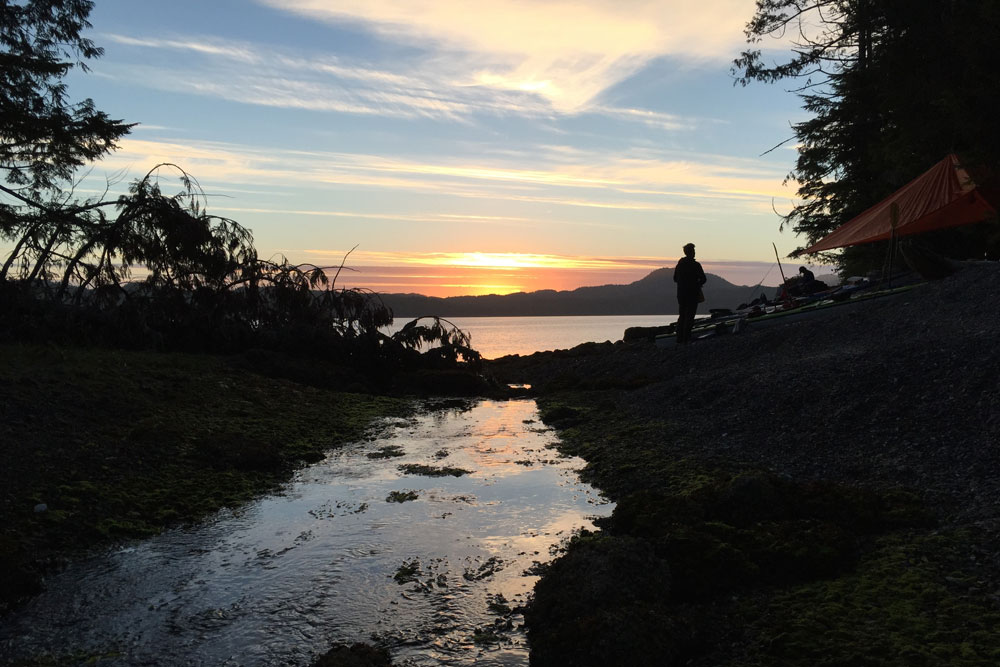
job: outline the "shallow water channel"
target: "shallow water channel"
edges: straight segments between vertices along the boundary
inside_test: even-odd
[[[551,551],[596,516],[610,514],[611,506],[574,474],[583,461],[559,456],[553,448],[556,436],[539,422],[533,400],[452,402],[427,406],[411,419],[389,421],[374,438],[331,452],[325,460],[301,471],[283,492],[189,528],[179,529],[78,562],[46,582],[46,590],[0,628],[0,652],[8,657],[45,655],[96,659],[99,665],[305,665],[335,642],[363,641],[387,647],[398,665],[527,665],[527,647],[517,607],[525,602],[537,578],[530,573],[535,563],[551,560]],[[432,467],[423,473],[455,468],[471,471],[460,476],[415,474],[410,464]]]

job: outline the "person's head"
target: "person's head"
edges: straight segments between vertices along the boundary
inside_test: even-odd
[[[799,272],[801,273],[805,273],[807,270],[805,266],[800,266],[799,268]]]
[[[689,243],[683,246],[683,251],[685,256],[694,258],[695,254],[695,246],[693,243]]]

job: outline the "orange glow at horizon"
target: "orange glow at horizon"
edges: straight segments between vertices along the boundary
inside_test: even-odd
[[[449,266],[467,267],[514,268],[537,268],[546,267],[573,268],[579,265],[574,258],[518,253],[494,253],[473,252],[469,253],[446,253],[439,257],[430,261],[431,265],[438,264]]]
[[[347,253],[337,250],[308,250],[308,254],[319,264],[329,262],[334,266],[343,261],[350,270],[339,273],[337,284],[343,287],[361,287],[382,293],[400,292],[439,297],[505,294],[543,290],[570,290],[585,286],[630,283],[665,265],[664,258],[642,257],[594,257],[511,252],[453,252],[415,253],[359,251]]]
[[[475,283],[471,284],[443,284],[438,287],[444,290],[454,290],[454,295],[477,296],[492,294],[500,294],[500,295],[526,291],[522,285],[493,284],[481,283]]]
[[[544,290],[570,290],[584,286],[602,284],[625,284],[641,278],[653,269],[642,267],[628,267],[609,269],[550,266],[538,266],[525,263],[519,265],[510,260],[494,260],[478,266],[438,264],[424,274],[414,270],[415,266],[360,266],[349,272],[341,272],[337,281],[339,287],[361,287],[382,293],[400,292],[439,297],[460,296],[478,296],[492,294],[506,294]]]
[[[618,269],[642,267],[651,270],[663,265],[664,258],[656,257],[593,257],[511,252],[448,252],[426,253],[378,252],[350,252],[318,250],[307,250],[306,253],[320,260],[336,261],[345,260],[348,265],[365,266],[389,266],[396,265],[483,268],[509,268],[513,269],[534,268],[582,269]]]
[[[436,297],[498,295],[545,290],[566,291],[588,286],[623,285],[640,280],[656,269],[674,267],[678,258],[654,257],[605,257],[553,255],[509,252],[456,252],[434,253],[370,252],[347,253],[335,250],[310,250],[305,252],[318,265],[324,265],[330,275],[343,260],[344,268],[337,277],[337,287],[358,287],[382,293],[410,293]],[[723,261],[701,260],[706,272],[717,274],[735,285],[755,285],[777,274],[772,263],[752,261]]]

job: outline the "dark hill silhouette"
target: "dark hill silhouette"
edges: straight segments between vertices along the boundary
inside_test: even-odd
[[[675,285],[672,280],[673,268],[661,268],[630,284],[583,287],[570,291],[543,290],[502,295],[431,297],[415,294],[382,294],[383,302],[392,309],[396,318],[407,318],[431,315],[447,317],[498,316],[639,315],[676,314]],[[733,308],[754,298],[764,289],[773,297],[776,287],[758,288],[734,285],[714,274],[708,274],[705,289],[706,300],[699,309],[699,313],[707,313],[710,308]]]

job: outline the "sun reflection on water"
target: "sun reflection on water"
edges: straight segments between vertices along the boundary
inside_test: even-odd
[[[207,524],[174,531],[74,565],[48,581],[48,589],[0,630],[0,647],[14,651],[11,659],[85,652],[111,656],[101,664],[224,664],[259,665],[304,663],[334,642],[374,642],[388,648],[399,665],[523,665],[528,659],[521,612],[537,579],[533,570],[594,516],[609,514],[612,507],[574,475],[582,461],[557,456],[554,434],[540,425],[533,401],[473,401],[387,424],[381,438],[332,452],[326,460],[301,472],[283,493],[234,512],[224,512]],[[444,468],[470,470],[469,474],[411,475],[403,470],[439,471]]]

